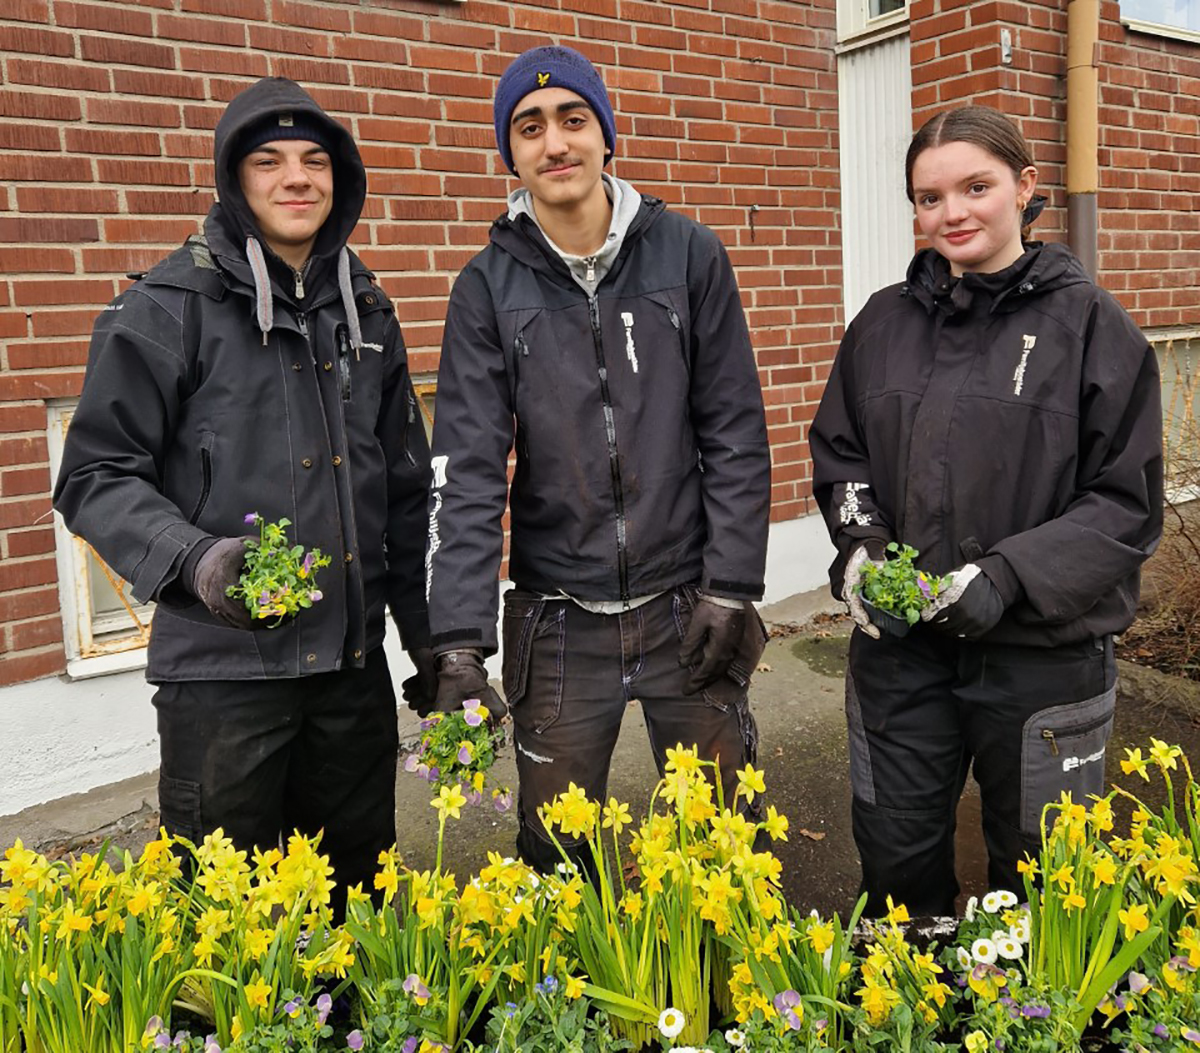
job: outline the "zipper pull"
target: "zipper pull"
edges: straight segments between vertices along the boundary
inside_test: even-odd
[[[299,271],[294,271],[295,279],[295,297],[302,300],[305,296],[305,290],[303,280],[303,274]]]
[[[524,338],[523,333],[518,333],[515,342],[515,351],[523,357],[529,357],[529,351],[527,343]]]
[[[586,281],[590,283],[595,282],[595,276],[596,256],[591,256],[584,259],[584,262],[587,268],[586,277]]]
[[[674,309],[669,308],[668,313],[669,319],[673,327],[678,331],[681,329],[681,323],[678,315]]]
[[[1041,732],[1041,737],[1049,743],[1052,755],[1057,757],[1060,753],[1053,730],[1044,728]]]
[[[307,339],[309,335],[309,332],[306,318],[306,314],[300,312],[297,316],[298,323],[301,334]]]

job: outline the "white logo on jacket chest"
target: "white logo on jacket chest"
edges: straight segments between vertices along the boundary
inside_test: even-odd
[[[1019,396],[1022,392],[1027,364],[1030,354],[1036,345],[1037,337],[1033,335],[1024,334],[1022,355],[1013,377],[1014,381],[1014,395]]]
[[[638,362],[635,345],[632,333],[632,329],[634,324],[634,317],[632,312],[622,312],[621,317],[625,327],[626,349],[627,357],[632,366],[633,372],[638,373]]]

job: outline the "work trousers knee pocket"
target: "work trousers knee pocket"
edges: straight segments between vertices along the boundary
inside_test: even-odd
[[[171,777],[160,772],[158,783],[160,822],[169,834],[185,838],[198,846],[205,833],[202,821],[201,798],[201,787],[198,782]]]
[[[1043,810],[1046,804],[1056,801],[1067,791],[1077,803],[1086,801],[1088,794],[1102,794],[1104,789],[1106,745],[1112,731],[1115,711],[1116,687],[1115,682],[1107,691],[1085,700],[1044,709],[1030,717],[1023,726],[1021,765],[1020,827],[1023,835],[1040,837]]]
[[[565,644],[565,607],[559,604],[548,614],[546,599],[517,589],[511,589],[504,596],[502,635],[504,651],[502,666],[502,684],[506,703],[518,728],[531,733],[542,733],[559,718],[562,706]],[[539,659],[535,668],[532,661],[535,652]]]
[[[750,682],[761,658],[769,637],[766,627],[753,604],[747,600],[745,604],[746,618],[743,636],[733,660],[722,677],[700,692],[708,705],[725,711],[738,706],[745,706]],[[700,596],[700,588],[692,583],[675,588],[672,611],[677,634],[681,644],[687,631]]]

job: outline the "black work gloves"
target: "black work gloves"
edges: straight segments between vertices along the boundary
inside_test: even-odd
[[[972,563],[952,571],[947,576],[949,584],[932,603],[922,611],[921,617],[939,630],[956,637],[971,639],[982,637],[998,623],[1005,611],[1005,604],[1000,592],[980,567]]]
[[[406,651],[415,668],[415,674],[403,681],[401,687],[403,700],[408,704],[409,708],[427,713],[432,710],[436,700],[438,681],[434,655],[430,647],[418,647]]]
[[[714,683],[723,676],[736,656],[746,629],[746,613],[744,605],[724,606],[707,597],[701,596],[695,607],[679,653],[679,665],[691,668],[684,688],[685,694],[693,694]]]
[[[267,626],[267,619],[254,620],[243,601],[226,595],[227,588],[238,583],[244,564],[247,538],[219,538],[214,544],[210,545],[197,562],[188,589],[220,621],[231,628],[248,629]]]
[[[489,684],[481,652],[473,649],[447,651],[437,656],[437,687],[435,703],[426,707],[413,706],[422,717],[435,710],[442,712],[454,712],[460,710],[464,702],[475,698],[486,707],[492,721],[499,721],[507,714],[507,707],[496,692]]]

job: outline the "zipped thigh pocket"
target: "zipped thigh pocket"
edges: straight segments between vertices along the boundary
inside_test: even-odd
[[[1024,833],[1039,837],[1043,809],[1046,804],[1057,801],[1064,792],[1069,792],[1076,803],[1084,802],[1089,794],[1102,794],[1105,782],[1105,749],[1112,730],[1115,711],[1116,683],[1106,691],[1086,700],[1043,709],[1029,718],[1023,727],[1021,766],[1021,828]]]
[[[213,470],[213,448],[215,441],[215,432],[204,432],[201,437],[199,452],[201,468],[201,487],[199,495],[188,520],[190,524],[195,525],[199,520],[207,504],[212,490]]]

